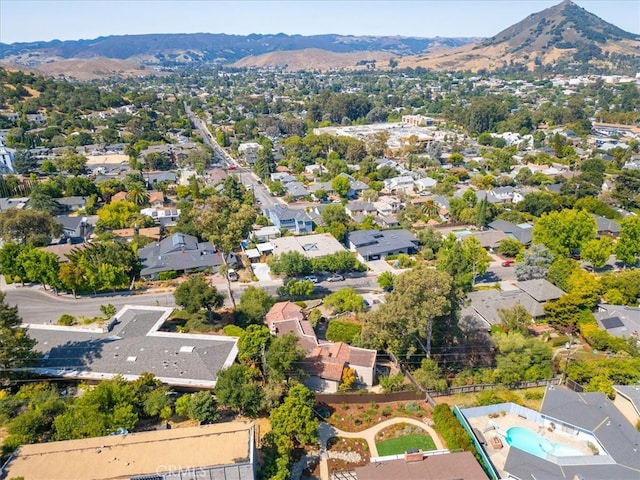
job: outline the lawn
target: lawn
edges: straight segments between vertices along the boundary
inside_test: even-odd
[[[396,438],[394,438],[376,443],[379,456],[396,455],[405,453],[408,450],[417,448],[423,451],[435,450],[436,449],[434,441],[429,435],[423,434],[414,434]]]

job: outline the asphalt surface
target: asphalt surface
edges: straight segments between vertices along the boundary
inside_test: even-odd
[[[5,292],[5,302],[11,306],[17,306],[20,315],[25,323],[44,324],[50,323],[55,324],[62,314],[69,314],[78,317],[90,318],[101,315],[100,306],[110,304],[114,305],[118,310],[125,305],[167,306],[171,307],[175,306],[173,292],[152,293],[140,295],[124,294],[102,295],[94,297],[84,297],[76,299],[69,295],[63,294],[57,296],[51,291],[44,292],[42,286],[32,286],[9,288]]]

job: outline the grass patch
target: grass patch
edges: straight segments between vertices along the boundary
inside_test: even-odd
[[[414,434],[386,440],[376,443],[379,456],[404,454],[408,450],[417,448],[423,451],[428,451],[436,449],[434,441],[429,435],[423,434]]]

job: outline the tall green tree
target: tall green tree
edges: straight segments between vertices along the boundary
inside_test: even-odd
[[[414,355],[419,345],[428,359],[431,355],[431,341],[440,347],[456,334],[453,312],[457,299],[451,277],[446,273],[421,266],[397,276],[394,282],[394,290],[387,295],[385,303],[376,310],[369,313],[363,325],[362,336],[362,343],[372,348],[388,348],[397,354],[407,358]]]
[[[581,257],[585,260],[591,263],[592,266],[597,269],[604,267],[613,251],[613,242],[611,238],[606,236],[598,239],[593,239],[584,243],[581,252]]]
[[[640,256],[640,217],[635,216],[626,218],[621,223],[621,232],[616,242],[615,253],[618,260],[621,261],[627,265],[634,265]]]
[[[18,314],[18,309],[14,305],[13,307],[6,304],[4,292],[0,292],[0,346],[0,380],[3,385],[11,378],[16,375],[15,370],[31,366],[37,357],[34,347],[37,342],[29,336],[26,329],[22,328],[22,319]]]
[[[220,307],[223,303],[223,296],[218,293],[217,289],[209,284],[205,276],[200,274],[190,276],[187,280],[181,283],[175,290],[174,295],[176,304],[184,307],[188,313],[196,313],[204,308],[207,310],[210,322],[214,309]]]
[[[552,212],[544,214],[537,220],[534,226],[532,234],[534,243],[539,243],[543,244],[556,254],[564,256],[568,255],[573,251],[579,251],[586,242],[595,238],[597,230],[595,218],[589,213],[585,211],[573,210],[564,210],[559,212]]]
[[[208,239],[222,255],[225,268],[227,255],[235,249],[239,248],[241,241],[247,237],[257,216],[257,212],[250,205],[242,204],[236,199],[229,196],[214,196],[202,201],[198,201],[189,214],[203,237]],[[236,305],[231,289],[230,281],[227,275],[227,286],[234,309]]]
[[[76,152],[70,148],[65,151],[62,156],[55,158],[55,164],[58,170],[67,172],[72,175],[77,176],[84,172],[86,166],[87,160],[85,156]]]
[[[302,363],[305,356],[304,350],[299,346],[297,337],[291,333],[281,336],[273,338],[266,353],[266,371],[269,381],[283,381],[301,376],[303,371],[303,367]]]
[[[250,417],[255,417],[260,409],[263,396],[261,387],[258,382],[259,376],[256,369],[243,365],[235,364],[218,372],[218,376],[215,391],[216,396],[219,403],[229,408],[233,411],[241,415],[246,415]]]
[[[244,325],[257,324],[262,324],[267,313],[275,303],[275,299],[263,289],[253,286],[249,286],[242,294],[238,305],[235,312],[238,317],[239,322]]]

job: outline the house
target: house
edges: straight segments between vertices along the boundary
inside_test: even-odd
[[[414,454],[410,453],[385,457],[380,457],[374,462],[353,469],[353,474],[347,478],[354,480],[387,480],[391,479],[398,480],[449,480],[453,479],[476,480],[487,480],[487,475],[471,452],[465,451],[444,454],[430,455],[419,452]]]
[[[361,230],[359,231],[349,232],[346,237],[346,243],[351,251],[357,252],[359,258],[363,261],[375,260],[384,258],[388,255],[392,255],[403,253],[408,254],[416,252],[418,247],[418,239],[407,230],[387,230],[383,231],[373,230]]]
[[[342,342],[320,344],[307,354],[308,368],[312,374],[306,385],[312,390],[330,393],[337,392],[341,381],[344,368],[351,368],[355,373],[356,379],[355,384],[366,387],[373,387],[376,358],[376,352],[373,350],[354,347]]]
[[[247,142],[241,143],[238,147],[238,151],[244,158],[247,163],[251,165],[255,163],[257,156],[257,152],[263,149],[262,145],[255,142]]]
[[[70,212],[74,212],[85,208],[88,197],[82,196],[73,196],[69,197],[64,197],[56,199],[56,202],[65,210]]]
[[[334,194],[333,188],[331,182],[318,182],[309,186],[308,191],[313,195],[316,200],[320,199],[315,195],[317,191],[322,191],[329,195]]]
[[[62,226],[63,238],[73,241],[84,241],[89,232],[88,231],[87,217],[83,216],[78,216],[60,215],[55,217],[56,222]]]
[[[284,186],[288,183],[297,181],[297,177],[287,172],[275,172],[270,174],[270,178],[272,182],[280,181]]]
[[[620,305],[599,304],[594,315],[599,327],[615,337],[634,338],[638,341],[640,347],[640,307],[635,307]]]
[[[161,191],[150,191],[149,194],[148,201],[151,207],[156,208],[161,208],[164,206],[165,202],[165,196],[163,192]]]
[[[532,240],[532,234],[533,226],[527,223],[517,224],[517,225],[507,221],[499,219],[489,223],[488,227],[493,230],[499,230],[505,233],[511,238],[518,240],[522,244],[526,246],[530,245]]]
[[[0,173],[5,174],[10,174],[15,173],[13,162],[14,154],[12,149],[7,149],[1,139],[0,141]]]
[[[276,238],[280,237],[281,235],[280,229],[276,226],[265,226],[251,233],[252,240],[254,237],[257,242],[265,242],[270,240]]]
[[[169,307],[135,305],[123,307],[106,325],[95,327],[87,326],[82,328],[66,327],[48,324],[26,323],[30,336],[38,342],[35,348],[41,355],[38,365],[31,368],[36,374],[48,377],[93,381],[113,378],[120,375],[129,380],[134,380],[147,372],[152,374],[168,385],[185,388],[215,388],[218,372],[234,363],[237,353],[237,338],[228,336],[187,334],[161,331],[162,326],[174,309]]]
[[[272,239],[270,243],[273,245],[273,254],[280,254],[295,251],[309,258],[317,258],[339,252],[346,251],[342,244],[335,239],[330,233],[322,233],[320,234],[293,236],[288,236]]]
[[[209,268],[213,271],[217,271],[218,267],[223,264],[222,257],[209,242],[198,242],[196,237],[180,233],[174,233],[173,235],[139,249],[138,254],[141,264],[140,276],[156,280],[161,272],[174,271],[181,273],[190,273],[200,271]]]
[[[490,251],[495,251],[503,240],[506,240],[511,238],[505,233],[499,230],[486,230],[484,231],[476,232],[472,233],[472,236],[477,239],[482,247]]]
[[[281,336],[291,333],[297,337],[299,345],[306,353],[305,366],[310,374],[304,381],[305,385],[312,390],[333,393],[337,391],[342,378],[343,369],[347,367],[353,369],[357,377],[356,384],[368,388],[373,387],[376,357],[376,351],[354,347],[342,342],[319,342],[312,326],[305,316],[301,307],[291,302],[277,302],[265,316],[265,321],[271,333],[277,336]]]
[[[311,164],[313,165],[309,165],[305,166],[305,174],[317,176],[319,176],[323,174],[328,172],[328,170],[323,165],[319,164]]]
[[[437,181],[435,179],[428,177],[424,177],[418,179],[414,181],[415,191],[420,192],[428,191],[437,185]]]
[[[401,193],[408,194],[413,193],[414,189],[414,179],[410,176],[406,175],[385,179],[383,182],[384,186],[384,190],[389,193]]]
[[[383,229],[390,229],[395,228],[399,226],[399,221],[395,215],[379,215],[375,217],[375,223]]]
[[[173,208],[155,207],[150,207],[139,210],[141,214],[153,218],[156,223],[165,226],[171,226],[175,225],[180,215],[180,209]]]
[[[266,210],[266,216],[270,219],[271,223],[280,229],[285,229],[293,233],[298,234],[309,233],[313,231],[313,223],[311,219],[304,210],[291,209],[276,203],[272,208]]]
[[[345,211],[349,217],[353,219],[359,216],[363,216],[370,215],[374,216],[378,213],[375,205],[369,202],[361,201],[349,201],[345,206]]]
[[[5,466],[4,473],[10,478],[64,480],[84,478],[97,480],[124,479],[139,480],[143,479],[170,480],[193,478],[250,480],[256,479],[257,459],[255,442],[256,432],[253,422],[226,422],[193,427],[156,430],[73,440],[41,443],[21,446]]]
[[[594,219],[595,217],[597,228],[597,237],[610,236],[608,237],[617,238],[621,231],[621,225],[617,222],[601,216],[593,214]]]
[[[546,280],[540,279],[517,282],[518,289],[501,291],[493,290],[485,290],[470,292],[467,296],[470,310],[467,311],[467,315],[475,313],[479,319],[483,321],[487,327],[500,324],[499,309],[510,309],[520,304],[531,315],[533,320],[544,318],[544,304],[548,301],[559,299],[564,292]]]
[[[25,209],[29,201],[29,197],[22,197],[12,198],[2,197],[0,200],[0,212],[6,211],[12,209]]]
[[[293,181],[285,184],[284,183],[284,187],[286,194],[292,197],[294,201],[306,198],[309,194],[309,191],[305,188],[303,184],[297,181]]]
[[[127,192],[125,191],[120,191],[122,192],[117,192],[117,193],[111,196],[111,202],[126,201],[127,199]]]
[[[640,385],[629,386],[625,385],[614,385],[613,387],[616,395],[613,401],[618,409],[633,425],[637,425],[640,420]]]
[[[503,403],[479,407],[459,409],[455,406],[454,411],[465,427],[477,440],[479,431],[485,430],[484,435],[501,436],[505,444],[503,449],[496,451],[487,447],[482,448],[488,458],[493,478],[507,478],[515,480],[554,480],[558,479],[579,480],[637,480],[640,469],[640,434],[605,394],[600,392],[578,393],[561,386],[548,385],[539,412],[513,403]],[[519,427],[513,434],[523,433],[522,442],[507,433],[512,427]]]

